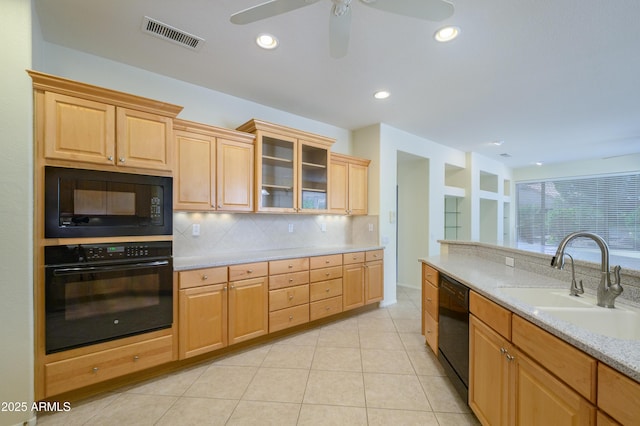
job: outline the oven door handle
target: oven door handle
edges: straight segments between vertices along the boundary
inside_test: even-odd
[[[52,271],[54,276],[70,275],[86,273],[111,272],[141,269],[166,266],[169,265],[169,261],[165,260],[156,261],[130,264],[124,264],[109,266],[100,266],[57,268]]]

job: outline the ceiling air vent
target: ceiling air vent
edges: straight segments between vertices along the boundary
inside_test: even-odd
[[[511,155],[507,153],[501,153],[500,156],[506,158],[511,158]]]
[[[204,42],[204,39],[188,33],[161,22],[145,16],[142,23],[142,28],[143,32],[180,45],[191,50],[199,50]]]

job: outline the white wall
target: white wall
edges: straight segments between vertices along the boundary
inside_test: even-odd
[[[347,154],[351,152],[351,132],[345,129],[305,118],[266,106],[147,71],[124,64],[49,43],[44,43],[42,66],[37,70],[55,75],[86,83],[183,106],[184,108],[178,117],[185,119],[221,127],[234,129],[252,118],[268,121],[336,139],[331,151]]]
[[[635,154],[604,159],[599,159],[558,163],[540,166],[532,166],[513,170],[513,178],[516,182],[546,179],[617,173],[640,171],[640,153]],[[640,145],[638,149],[640,152]]]
[[[28,404],[29,411],[0,411],[0,425],[21,424],[32,417],[30,410],[34,394],[33,383],[33,296],[32,287],[33,277],[32,246],[33,203],[32,154],[33,126],[31,81],[25,70],[31,67],[32,59],[31,24],[31,2],[22,0],[3,0],[0,15],[0,38],[2,42],[2,64],[0,68],[0,127],[2,131],[2,154],[0,158],[0,185],[2,196],[0,207],[0,242],[0,275],[2,279],[0,286],[0,341],[2,345],[0,352],[0,402],[16,402]]]

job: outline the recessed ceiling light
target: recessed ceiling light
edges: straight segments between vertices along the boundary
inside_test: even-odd
[[[454,39],[458,36],[460,32],[460,28],[455,26],[447,26],[438,30],[434,35],[435,40],[441,42],[446,42],[450,41]]]
[[[373,95],[375,99],[380,99],[378,100],[386,99],[390,96],[390,92],[383,90],[382,90],[375,92],[374,95]]]
[[[500,146],[503,145],[504,141],[500,140],[498,140],[491,142],[491,143],[496,146]]]
[[[539,161],[534,164],[537,166],[542,166],[543,164],[544,163]]]
[[[261,34],[256,38],[256,42],[260,48],[269,50],[274,49],[279,45],[277,38],[269,34]]]

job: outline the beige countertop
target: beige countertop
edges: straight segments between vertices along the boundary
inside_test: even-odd
[[[418,260],[431,266],[466,285],[472,289],[580,349],[634,379],[640,382],[640,341],[619,339],[593,333],[586,329],[558,319],[547,313],[537,311],[534,307],[514,297],[508,295],[500,289],[508,287],[549,287],[568,290],[570,283],[487,260],[479,256],[459,254],[446,254]],[[616,301],[616,305],[621,304],[626,305],[621,301]]]
[[[348,245],[346,246],[318,247],[299,248],[268,250],[260,250],[229,253],[206,256],[174,257],[173,262],[174,270],[179,271],[212,267],[249,263],[304,257],[308,257],[364,251],[384,249],[384,246],[374,246]]]

